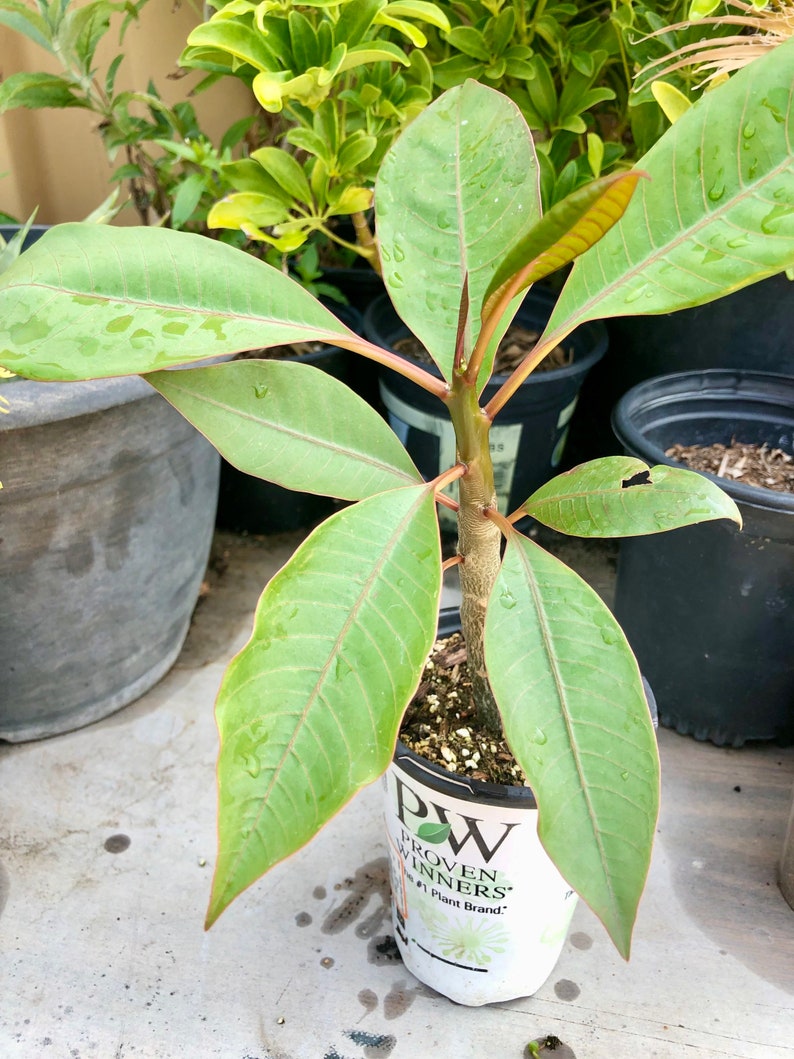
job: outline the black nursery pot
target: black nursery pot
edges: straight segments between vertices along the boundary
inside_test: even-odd
[[[792,285],[783,273],[736,291],[721,299],[688,309],[662,315],[616,317],[606,321],[609,338],[608,353],[586,380],[577,412],[572,421],[566,464],[572,457],[575,463],[620,451],[610,426],[611,412],[621,396],[643,381],[663,374],[716,369],[750,370],[794,375],[794,337],[792,333]]]
[[[572,364],[557,369],[533,372],[500,413],[489,435],[500,512],[507,513],[518,507],[537,488],[553,475],[562,457],[570,421],[587,371],[603,356],[607,346],[606,328],[599,322],[589,322],[574,331],[562,344],[573,351]],[[450,417],[436,397],[391,370],[383,368],[380,375],[380,392],[390,423],[424,477],[429,480],[455,462],[455,439]],[[387,349],[410,334],[386,294],[372,302],[363,319],[366,337]],[[541,333],[554,307],[555,294],[536,287],[530,291],[515,317],[516,324]],[[494,374],[481,395],[482,404],[491,399],[509,376]],[[440,379],[440,372],[432,365],[426,369]]]
[[[619,554],[614,611],[655,691],[661,724],[698,739],[738,747],[748,740],[794,742],[794,495],[746,485],[707,474],[737,502],[744,522],[741,530],[726,519],[650,536],[624,539]],[[794,452],[794,377],[751,371],[714,370],[677,373],[648,380],[629,391],[616,405],[612,426],[625,451],[651,464],[680,465],[663,454],[672,444],[704,445],[735,440]]]
[[[337,503],[328,497],[294,491],[244,473],[223,460],[221,466],[220,489],[216,524],[219,529],[240,533],[265,534],[289,532],[309,526],[331,514]],[[350,381],[350,352],[335,346],[326,346],[315,352],[289,358],[320,369],[345,383]],[[335,305],[329,306],[346,325],[358,333],[363,329],[361,315],[350,306]]]

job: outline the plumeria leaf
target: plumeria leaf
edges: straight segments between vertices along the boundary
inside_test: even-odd
[[[488,604],[485,637],[487,674],[502,716],[506,737],[538,800],[540,840],[563,876],[602,920],[620,953],[628,958],[635,915],[647,874],[659,803],[659,769],[656,740],[637,664],[619,626],[603,601],[578,575],[526,537],[514,532],[508,541],[502,567]]]
[[[376,214],[384,278],[398,314],[429,352],[448,382],[451,378],[463,281],[468,277],[470,312],[465,345],[467,355],[476,341],[482,307],[499,261],[528,233],[541,214],[537,160],[529,131],[511,100],[472,80],[440,97],[408,126],[383,160],[376,186]],[[506,314],[483,362],[480,380],[488,380],[495,348],[511,317]],[[433,181],[405,180],[405,173],[433,173]]]
[[[721,518],[731,519],[741,525],[741,515],[735,503],[714,481],[694,471],[662,465],[650,468],[640,460],[626,455],[598,459],[579,466],[550,480],[533,493],[522,508],[525,513],[559,532],[585,537],[616,537],[648,534]]]
[[[435,638],[441,585],[441,553],[432,489],[424,485],[382,493],[339,512],[315,530],[268,585],[259,601],[252,638],[226,670],[216,705],[221,741],[219,761],[219,851],[207,924],[211,925],[232,899],[274,865],[306,844],[359,790],[383,773],[392,756],[401,717],[414,691]]]
[[[290,277],[244,252],[198,235],[151,227],[113,228],[88,224],[68,224],[51,229],[0,277],[0,363],[22,376],[66,381],[145,373],[216,356],[298,341],[319,341],[338,346],[355,335]],[[58,365],[53,365],[52,340],[58,342]],[[208,269],[208,250],[213,266]]]
[[[212,442],[226,460],[242,471],[292,489],[353,500],[421,480],[405,450],[379,413],[339,380],[310,365],[278,360],[246,360],[181,371],[156,372],[146,379]]]

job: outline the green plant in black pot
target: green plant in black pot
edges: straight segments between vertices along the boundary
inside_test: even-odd
[[[694,106],[643,160],[647,179],[634,172],[603,178],[541,216],[534,147],[525,123],[510,100],[473,81],[448,91],[412,123],[385,157],[378,179],[376,206],[383,275],[397,309],[437,362],[440,379],[352,333],[289,277],[230,247],[163,229],[102,231],[67,225],[48,234],[0,282],[0,364],[29,377],[70,379],[140,373],[242,469],[286,485],[351,501],[311,534],[262,592],[250,641],[228,666],[218,698],[220,844],[207,923],[212,924],[238,893],[306,843],[362,788],[389,767],[405,709],[416,690],[436,634],[442,567],[436,507],[448,482],[457,480],[461,617],[478,720],[487,732],[503,732],[538,801],[540,840],[567,884],[588,901],[626,957],[656,827],[659,779],[656,742],[636,661],[617,623],[593,589],[514,526],[527,513],[561,531],[587,536],[643,534],[737,513],[722,491],[701,476],[620,456],[582,466],[548,482],[505,518],[496,509],[488,436],[491,425],[522,381],[563,337],[583,321],[621,312],[659,313],[708,299],[794,264],[794,211],[777,214],[776,239],[766,236],[770,211],[794,198],[791,135],[762,102],[779,86],[794,81],[793,44],[781,47]],[[456,461],[425,483],[382,418],[343,386],[301,364],[238,361],[169,372],[194,360],[316,336],[406,374],[449,407],[457,438]],[[491,371],[494,349],[527,285],[575,258],[576,263],[538,344],[484,408],[477,398]],[[417,844],[449,841],[450,829],[427,818],[412,831]],[[752,115],[764,153],[746,160],[738,131]],[[444,946],[460,946],[431,910],[427,913]],[[720,169],[725,191],[717,200],[706,194]],[[744,239],[740,254],[729,250],[738,232]]]
[[[384,155],[399,131],[432,100],[432,73],[422,50],[427,40],[420,23],[446,28],[449,23],[438,5],[423,1],[407,3],[378,0],[340,0],[328,4],[275,3],[263,5],[246,2],[218,5],[220,10],[191,33],[180,64],[208,71],[213,78],[230,75],[249,83],[258,103],[273,119],[277,144],[269,143],[252,152],[250,159],[223,167],[224,176],[235,190],[210,212],[210,226],[244,231],[248,238],[268,243],[287,254],[301,248],[314,232],[379,266],[367,213],[372,201],[372,185]],[[339,219],[352,220],[351,232],[340,232]]]

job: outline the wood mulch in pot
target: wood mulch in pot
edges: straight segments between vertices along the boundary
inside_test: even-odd
[[[733,439],[730,445],[716,443],[709,446],[686,446],[677,444],[667,449],[665,455],[684,464],[691,469],[706,472],[754,487],[767,488],[777,491],[794,493],[794,457],[780,448],[771,448],[766,445],[747,444]]]

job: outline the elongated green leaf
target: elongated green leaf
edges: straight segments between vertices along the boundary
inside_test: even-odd
[[[175,372],[159,372],[148,375],[147,380],[211,441],[227,460],[242,471],[290,488],[352,500],[422,480],[403,447],[379,413],[337,379],[310,365],[274,360],[246,360]]]
[[[734,501],[711,480],[693,471],[661,465],[650,468],[642,461],[628,456],[615,456],[594,460],[555,477],[535,491],[523,506],[527,514],[559,532],[585,537],[616,537],[648,534],[721,518],[729,518],[741,525],[741,515]]]
[[[0,24],[5,26],[26,37],[34,43],[52,54],[53,50],[52,39],[52,30],[47,21],[43,16],[29,7],[21,0],[0,0]]]
[[[383,160],[376,187],[376,209],[384,278],[398,313],[431,354],[448,382],[451,378],[461,296],[467,276],[471,315],[464,339],[465,354],[469,354],[477,337],[484,297],[502,256],[530,230],[541,214],[537,161],[529,132],[513,102],[473,80],[443,95],[410,124]],[[480,378],[487,380],[495,347],[510,318],[491,344]],[[417,179],[406,179],[406,174],[417,174]]]
[[[794,91],[794,40],[789,40],[746,67],[692,106],[639,163],[652,179],[642,182],[620,222],[576,263],[546,330],[549,336],[566,333],[582,320],[624,315],[664,313],[707,302],[794,265],[794,121],[791,114]]]
[[[0,363],[24,377],[66,381],[150,372],[199,359],[297,341],[317,341],[343,345],[351,331],[291,278],[245,253],[205,237],[161,228],[113,228],[71,223],[51,229],[0,278]]]
[[[232,899],[273,865],[305,845],[352,796],[384,771],[392,755],[402,713],[414,692],[434,639],[441,582],[440,546],[432,490],[419,486],[380,494],[337,513],[313,533],[265,589],[258,607],[252,639],[228,667],[218,698],[217,717],[221,738],[219,765],[219,853],[207,922],[210,926]]]
[[[8,76],[0,85],[0,115],[17,107],[25,107],[29,109],[83,107],[89,106],[84,97],[77,94],[78,90],[74,84],[59,76],[43,72],[31,73],[22,72]]]
[[[655,738],[637,664],[617,623],[599,596],[569,568],[522,535],[514,534],[508,542],[502,567],[487,608],[485,646],[489,680],[501,712],[508,743],[529,780],[539,804],[539,837],[563,876],[600,917],[619,951],[628,958],[634,919],[647,874],[658,811],[659,769]]]
[[[277,183],[281,188],[294,198],[303,203],[309,203],[313,200],[310,187],[302,168],[294,157],[280,147],[263,147],[252,153],[252,156]]]

